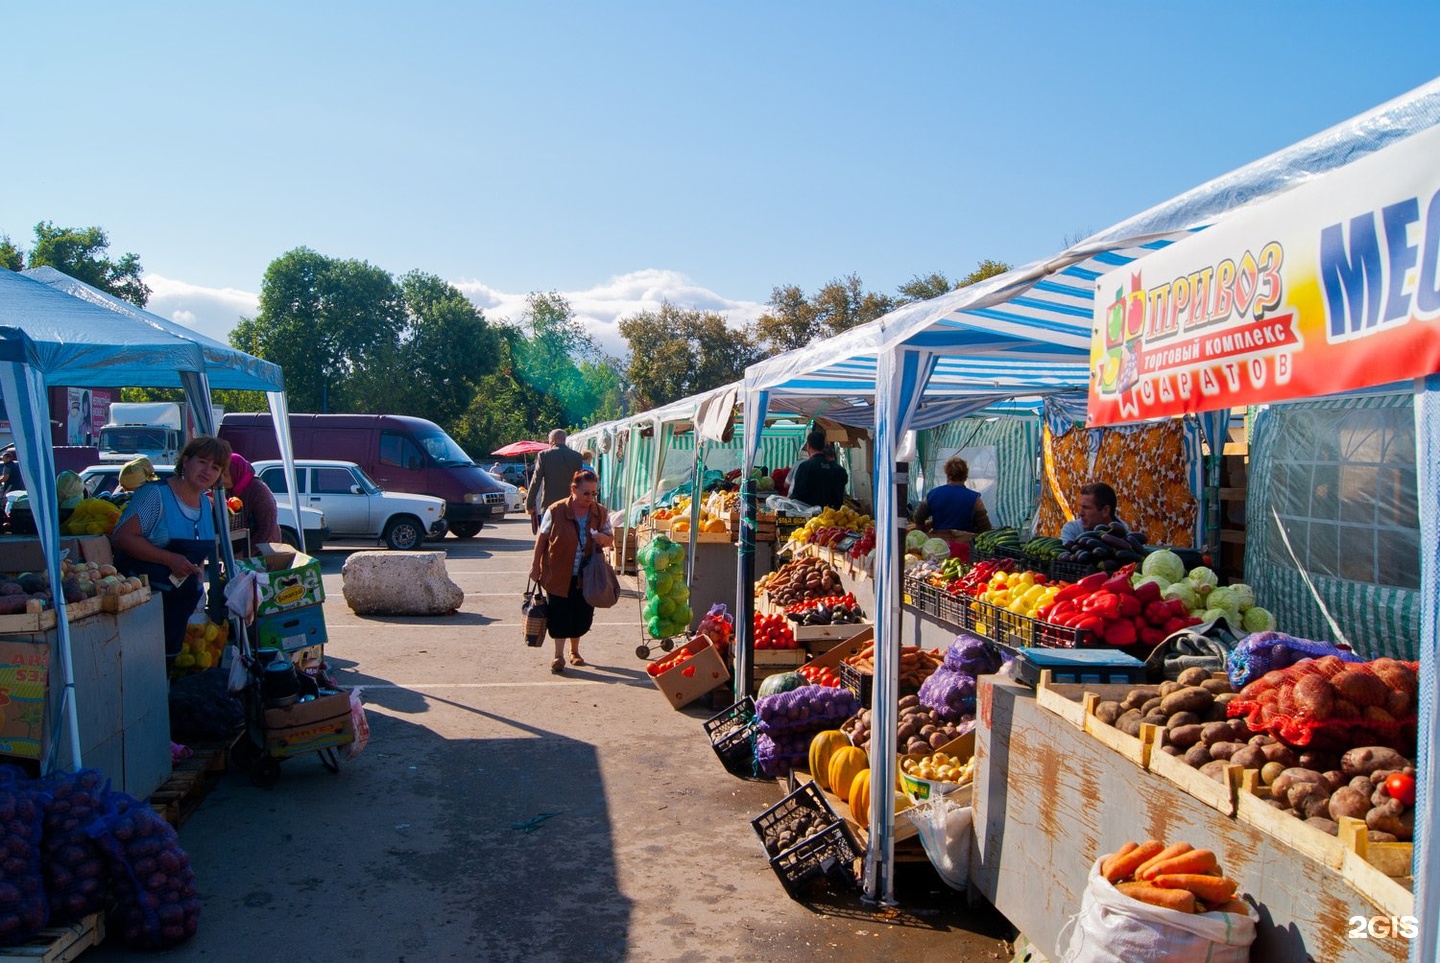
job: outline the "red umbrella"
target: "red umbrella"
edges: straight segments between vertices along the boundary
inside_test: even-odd
[[[491,455],[506,456],[524,455],[543,451],[551,447],[546,443],[526,440],[509,444],[491,452]]]

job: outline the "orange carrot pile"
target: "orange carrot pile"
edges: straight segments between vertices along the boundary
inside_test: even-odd
[[[1149,904],[1188,913],[1220,911],[1247,914],[1250,906],[1236,898],[1237,882],[1223,875],[1213,851],[1195,848],[1188,843],[1180,842],[1168,846],[1154,839],[1141,842],[1127,842],[1115,853],[1102,859],[1101,874],[1123,894]]]

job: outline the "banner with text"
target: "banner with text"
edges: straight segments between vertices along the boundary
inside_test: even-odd
[[[1205,230],[1098,279],[1087,422],[1095,426],[1342,392],[1415,378],[1440,371],[1440,128],[1433,128],[1228,218]]]

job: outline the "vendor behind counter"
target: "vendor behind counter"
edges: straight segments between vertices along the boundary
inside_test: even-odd
[[[915,526],[928,532],[935,531],[979,533],[989,531],[992,527],[980,494],[965,484],[968,479],[968,463],[958,455],[948,458],[944,466],[947,484],[936,487],[927,493],[915,510],[912,519]]]

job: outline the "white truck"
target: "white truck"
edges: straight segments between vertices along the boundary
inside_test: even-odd
[[[115,402],[110,405],[108,422],[99,433],[99,458],[102,463],[126,462],[141,456],[148,457],[154,465],[174,464],[187,440],[193,433],[193,424],[187,424],[184,405],[176,402]],[[223,413],[223,408],[213,407],[214,420],[217,425]]]

